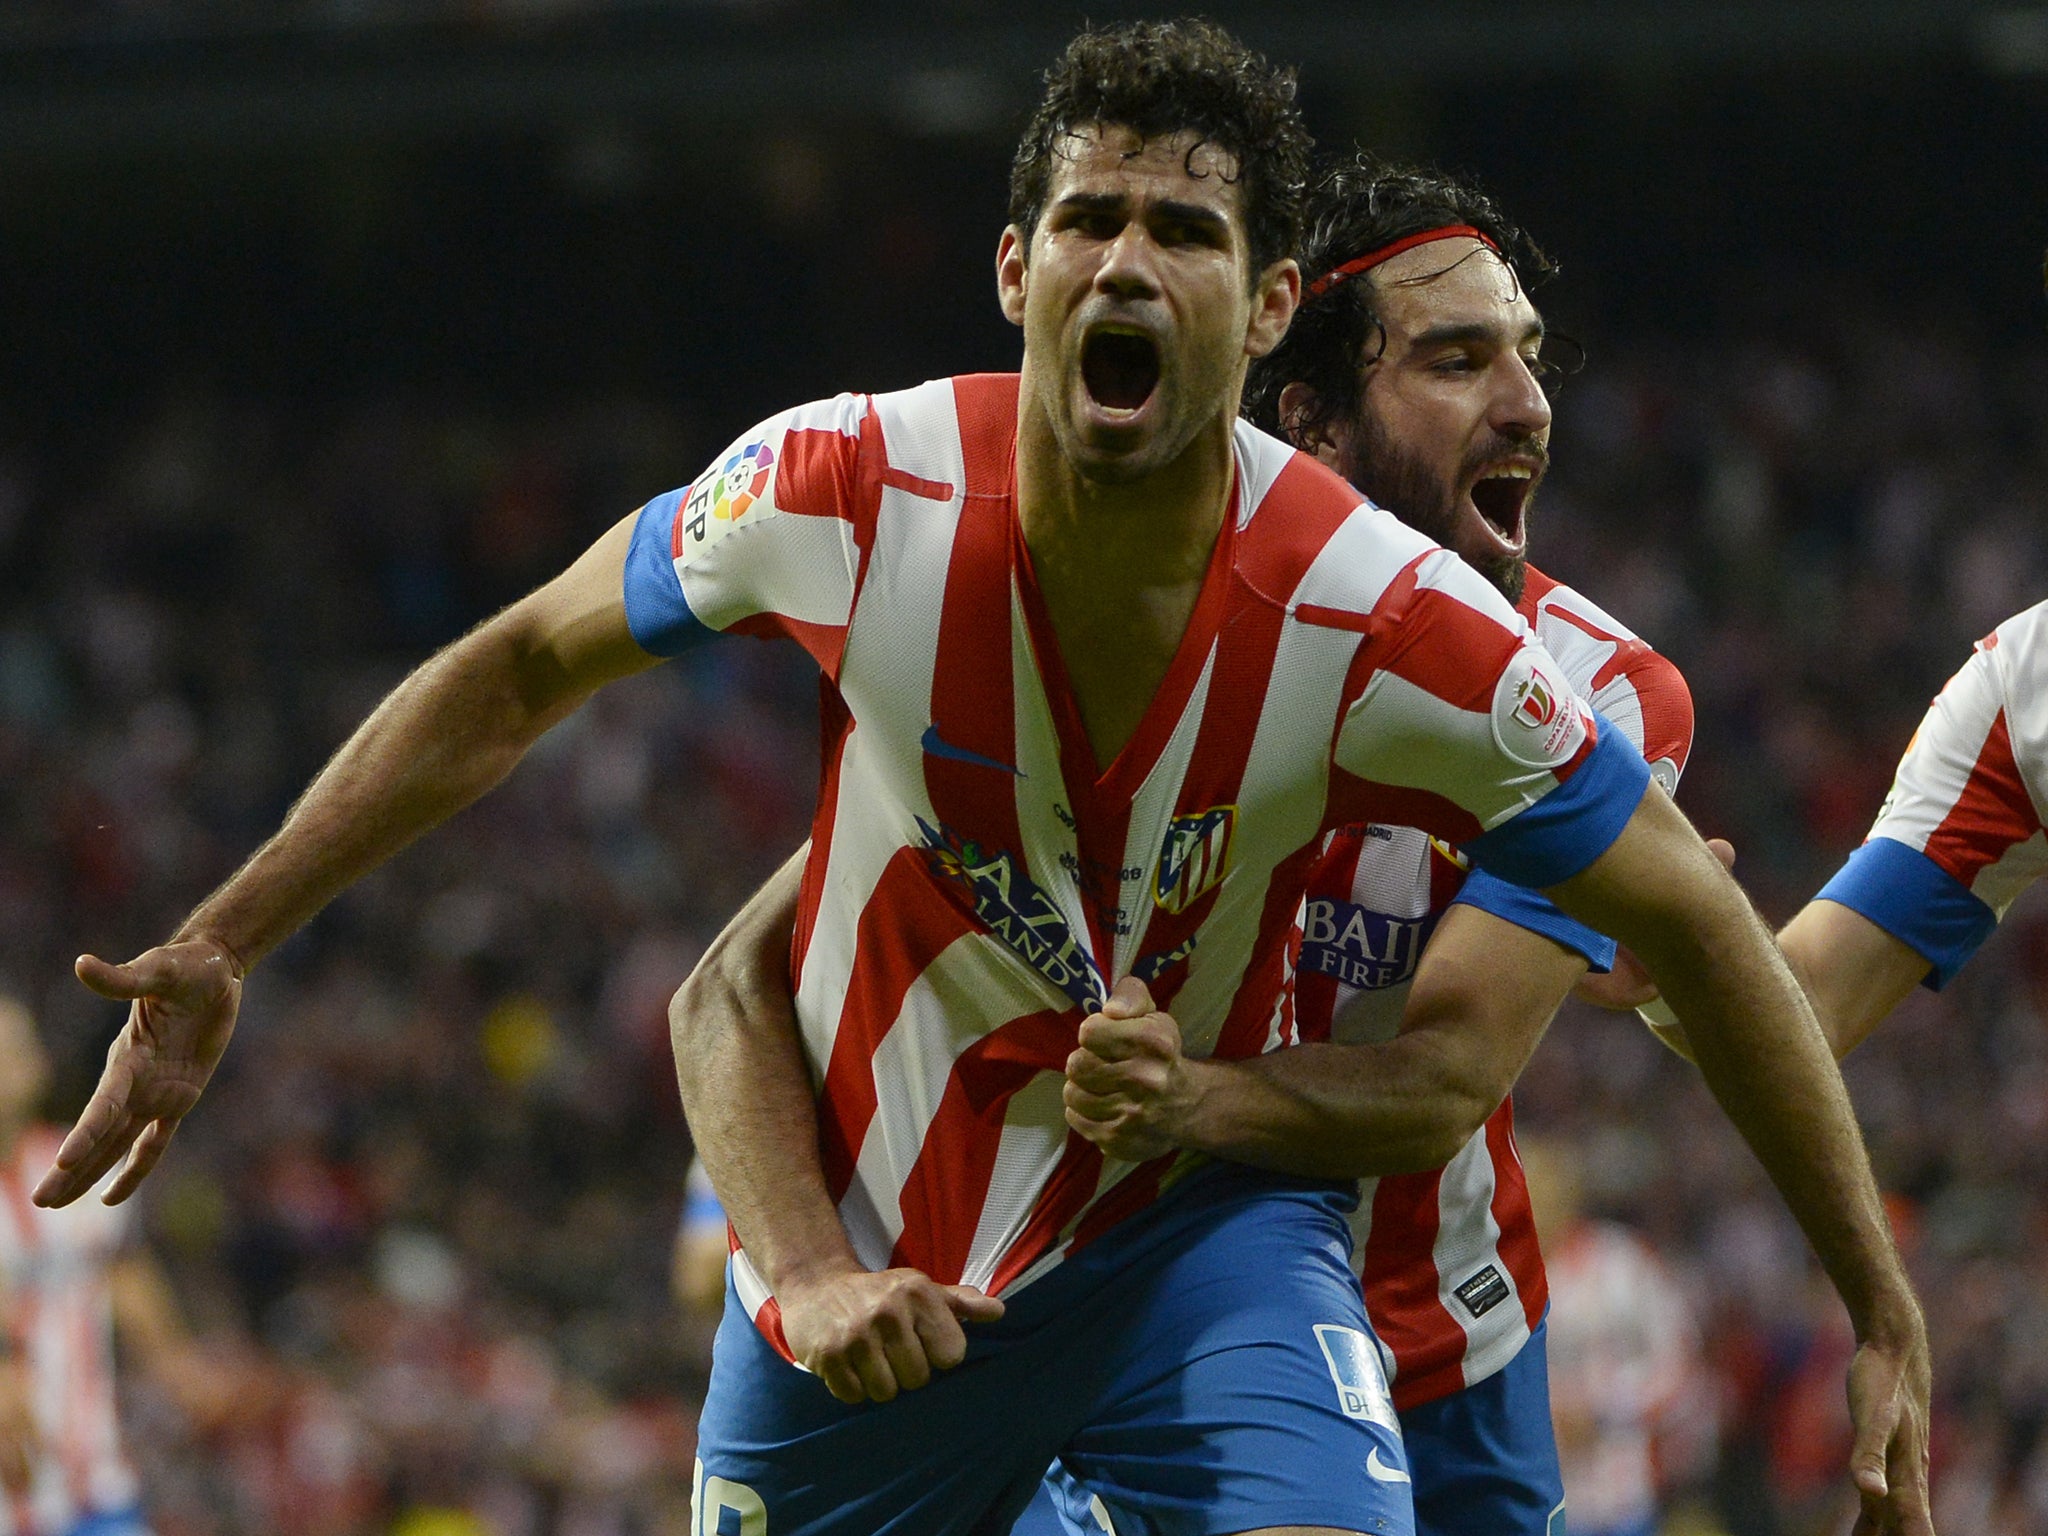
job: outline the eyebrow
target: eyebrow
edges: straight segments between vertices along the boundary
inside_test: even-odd
[[[1417,334],[1409,345],[1416,348],[1444,345],[1496,342],[1502,334],[1501,328],[1484,322],[1445,323],[1431,327]],[[1545,323],[1538,317],[1523,332],[1516,345],[1532,340],[1542,340],[1546,334]]]
[[[1148,205],[1152,215],[1226,231],[1230,223],[1223,214],[1208,206],[1176,199],[1163,199]],[[1130,200],[1126,194],[1074,192],[1061,197],[1054,205],[1056,209],[1092,212],[1120,212],[1126,209]]]

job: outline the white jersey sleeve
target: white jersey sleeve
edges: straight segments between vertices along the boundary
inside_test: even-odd
[[[1906,750],[1869,838],[1818,895],[1857,911],[1929,959],[1931,985],[1943,985],[1986,938],[2020,891],[2048,870],[2048,837],[2044,837],[2041,804],[2048,777],[2048,603],[2012,617],[1987,637],[1936,697]]]
[[[1336,767],[1386,792],[1384,800],[1413,813],[1402,819],[1460,844],[1476,864],[1518,884],[1546,888],[1577,873],[1607,849],[1632,814],[1647,783],[1647,767],[1624,733],[1604,724],[1574,692],[1563,670],[1494,588],[1449,551],[1431,550],[1403,573],[1408,589],[1383,598],[1374,615],[1383,628],[1362,654],[1376,668],[1340,726]]]
[[[1531,568],[1521,608],[1577,693],[1591,705],[1596,715],[1626,736],[1648,761],[1651,776],[1669,793],[1675,791],[1692,743],[1694,715],[1690,692],[1677,667],[1583,595]],[[1615,941],[1567,917],[1542,895],[1475,869],[1455,897],[1455,904],[1474,906],[1545,936],[1584,956],[1594,971],[1610,969],[1616,950]]]
[[[870,403],[865,396],[844,395],[773,416],[739,440],[690,485],[654,498],[640,512],[626,562],[625,597],[629,624],[640,646],[657,655],[676,655],[710,632],[733,632],[796,638],[832,676],[836,671],[873,527],[883,472]]]

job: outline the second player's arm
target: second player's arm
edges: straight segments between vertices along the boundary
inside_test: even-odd
[[[963,1319],[994,1319],[1003,1304],[970,1287],[940,1284],[913,1269],[868,1270],[860,1261],[841,1222],[821,1166],[816,1101],[802,1051],[791,991],[789,965],[804,853],[801,849],[763,886],[714,942],[670,1005],[671,1033],[683,1106],[699,1156],[755,1271],[775,1297],[789,1351],[844,1402],[886,1401],[965,1358]]]
[[[1314,1043],[1241,1061],[1183,1060],[1184,1082],[1154,1103],[1157,1132],[1175,1145],[1289,1173],[1342,1179],[1438,1168],[1457,1152],[1506,1097],[1562,1000],[1587,966],[1583,957],[1530,930],[1475,907],[1455,904],[1444,914],[1423,953],[1395,1040],[1372,1044]]]
[[[1931,967],[1929,959],[1857,911],[1833,901],[1820,899],[1809,902],[1779,933],[1779,943],[1787,961],[1805,991],[1836,1058],[1846,1056],[1927,977]]]
[[[1842,1296],[1862,1346],[1851,1372],[1851,1400],[1859,1430],[1854,1470],[1871,1529],[1925,1532],[1928,1357],[1924,1323],[1901,1264],[1838,1069],[1797,981],[1739,887],[1660,789],[1652,786],[1615,843],[1583,872],[1548,892],[1563,910],[1632,947],[1682,1020],[1708,1085],[1769,1173]]]

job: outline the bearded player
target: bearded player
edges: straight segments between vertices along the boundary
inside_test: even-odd
[[[1308,869],[1328,829],[1370,820],[1422,826],[1633,946],[1692,1019],[1706,1074],[1779,1183],[1846,1299],[1863,1345],[1851,1372],[1860,1486],[1871,1526],[1925,1531],[1926,1342],[1832,1061],[1774,944],[1618,729],[1586,711],[1498,591],[1306,457],[1236,419],[1246,366],[1278,343],[1299,297],[1297,195],[1305,146],[1287,77],[1208,24],[1174,22],[1083,34],[1056,66],[1018,155],[996,267],[999,303],[1024,332],[1023,371],[822,402],[772,417],[697,481],[625,518],[566,573],[425,664],[340,751],[273,838],[162,947],[127,967],[81,961],[88,982],[138,1004],[39,1199],[69,1200],[126,1154],[115,1197],[148,1173],[223,1050],[245,970],[338,890],[502,776],[538,734],[601,685],[725,630],[796,638],[825,674],[826,768],[800,911],[796,1029],[720,1041],[678,1062],[698,1146],[742,1238],[700,1429],[699,1530],[976,1533],[1006,1528],[1055,1454],[1162,1534],[1402,1532],[1412,1527],[1402,1453],[1347,1252],[1344,1187],[1231,1165],[1112,1159],[1064,1124],[1064,1061],[1118,1010],[1172,1006],[1190,1054],[1253,1055],[1280,1041],[1287,952]]]
[[[1296,1173],[1345,1178],[1426,1167],[1366,1184],[1352,1226],[1367,1308],[1392,1380],[1421,1532],[1543,1536],[1563,1502],[1544,1368],[1545,1277],[1504,1095],[1563,998],[1589,965],[1605,969],[1615,947],[1527,890],[1469,870],[1460,856],[1419,829],[1373,823],[1332,833],[1309,883],[1293,1000],[1297,1038],[1340,1044],[1228,1064],[1185,1060],[1168,1037],[1132,1036],[1133,1054],[1111,1064],[1083,1051],[1069,1064],[1071,1123],[1112,1151],[1138,1159],[1180,1146]],[[1580,695],[1632,737],[1666,788],[1674,786],[1691,738],[1691,700],[1676,669],[1598,608],[1526,565],[1528,514],[1547,461],[1551,411],[1542,386],[1544,328],[1522,278],[1548,273],[1548,259],[1483,196],[1449,179],[1360,161],[1329,171],[1312,194],[1301,263],[1310,280],[1286,340],[1250,370],[1246,414],[1336,470],[1380,505],[1466,559],[1517,605]],[[799,894],[792,864],[731,938],[768,973],[751,984],[766,993],[784,967]],[[1018,1532],[1100,1531],[1105,1515],[1097,1495],[1056,1473]],[[705,971],[677,999],[679,1017],[715,1013],[722,997]],[[1399,1049],[1376,1048],[1404,1023]]]

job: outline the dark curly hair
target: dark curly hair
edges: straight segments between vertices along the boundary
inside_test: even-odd
[[[1385,344],[1370,272],[1338,282],[1312,297],[1307,285],[1341,264],[1411,235],[1451,225],[1470,225],[1491,240],[1527,289],[1555,275],[1555,265],[1525,232],[1508,220],[1494,201],[1476,187],[1432,170],[1391,164],[1362,153],[1322,170],[1308,194],[1304,220],[1309,228],[1299,257],[1304,278],[1304,298],[1281,345],[1252,364],[1244,394],[1243,414],[1265,430],[1293,438],[1304,428],[1350,416],[1357,408],[1364,364]],[[1316,402],[1309,417],[1282,424],[1279,395],[1294,381],[1309,385]]]
[[[1086,125],[1119,125],[1148,140],[1192,130],[1199,144],[1211,144],[1235,158],[1253,277],[1293,252],[1301,230],[1301,201],[1312,145],[1296,103],[1294,71],[1274,67],[1219,26],[1202,18],[1092,28],[1079,34],[1044,76],[1044,94],[1019,144],[1011,171],[1009,218],[1029,240],[1042,213],[1062,138]]]

